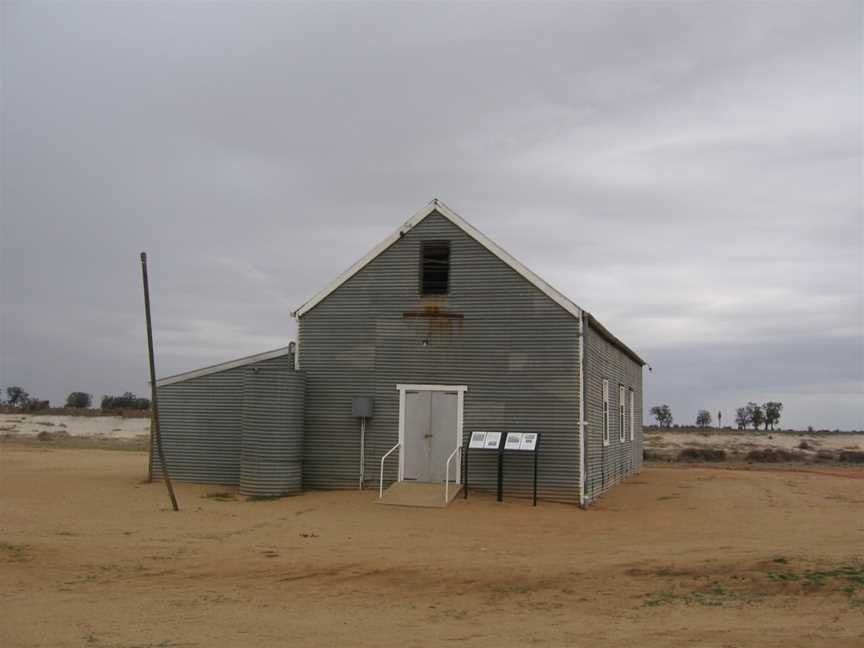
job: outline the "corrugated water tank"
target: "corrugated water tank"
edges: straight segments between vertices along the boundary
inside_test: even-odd
[[[301,493],[302,487],[303,429],[305,378],[303,373],[285,370],[278,367],[254,366],[247,368],[244,376],[240,470],[240,494],[250,496],[276,496]]]

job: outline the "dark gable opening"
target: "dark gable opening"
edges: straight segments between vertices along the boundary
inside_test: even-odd
[[[421,241],[421,294],[447,294],[449,289],[450,247],[450,241]]]

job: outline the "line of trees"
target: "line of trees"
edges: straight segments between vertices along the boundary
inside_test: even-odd
[[[743,407],[739,407],[736,411],[736,422],[738,429],[743,430],[752,425],[754,430],[758,430],[760,426],[764,426],[764,431],[774,430],[774,426],[779,423],[783,408],[783,404],[779,402],[770,401],[762,405],[753,402],[749,402]]]
[[[11,406],[26,411],[32,411],[48,409],[50,405],[48,400],[43,400],[33,397],[25,390],[19,386],[10,386],[5,389],[6,400],[0,399],[0,404]],[[146,398],[140,398],[129,391],[121,395],[103,395],[100,405],[102,410],[143,410],[150,408],[150,400]],[[94,402],[91,394],[80,391],[73,391],[67,396],[65,406],[72,409],[83,409],[90,408]]]
[[[112,396],[106,395],[102,397],[101,406],[101,410],[120,410],[124,409],[133,410],[141,410],[150,408],[150,400],[146,398],[140,398],[130,392],[126,392],[120,396]]]
[[[746,406],[738,408],[736,412],[736,423],[741,430],[751,427],[756,430],[764,426],[764,431],[773,430],[780,420],[783,408],[783,403],[774,401],[770,401],[761,405],[751,401]],[[655,418],[659,427],[672,427],[674,421],[671,409],[667,404],[653,406],[650,410],[651,415]],[[708,410],[700,409],[697,413],[695,424],[699,427],[710,427],[712,423],[712,415]],[[720,415],[718,411],[718,421]]]

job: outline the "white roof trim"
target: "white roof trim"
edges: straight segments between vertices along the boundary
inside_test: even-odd
[[[288,355],[292,347],[290,345],[269,351],[198,369],[158,379],[156,382],[157,387],[160,387],[219,372],[243,366],[270,359]]]
[[[313,308],[419,223],[433,212],[437,212],[461,229],[573,316],[580,317],[581,308],[492,241],[439,200],[434,199],[422,209],[416,213],[392,234],[380,243],[356,263],[343,273],[334,281],[295,311],[292,315],[299,318]]]

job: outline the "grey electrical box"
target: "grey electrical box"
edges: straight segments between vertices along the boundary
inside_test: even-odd
[[[371,418],[373,414],[373,398],[369,397],[357,397],[352,399],[352,416],[359,418]]]

